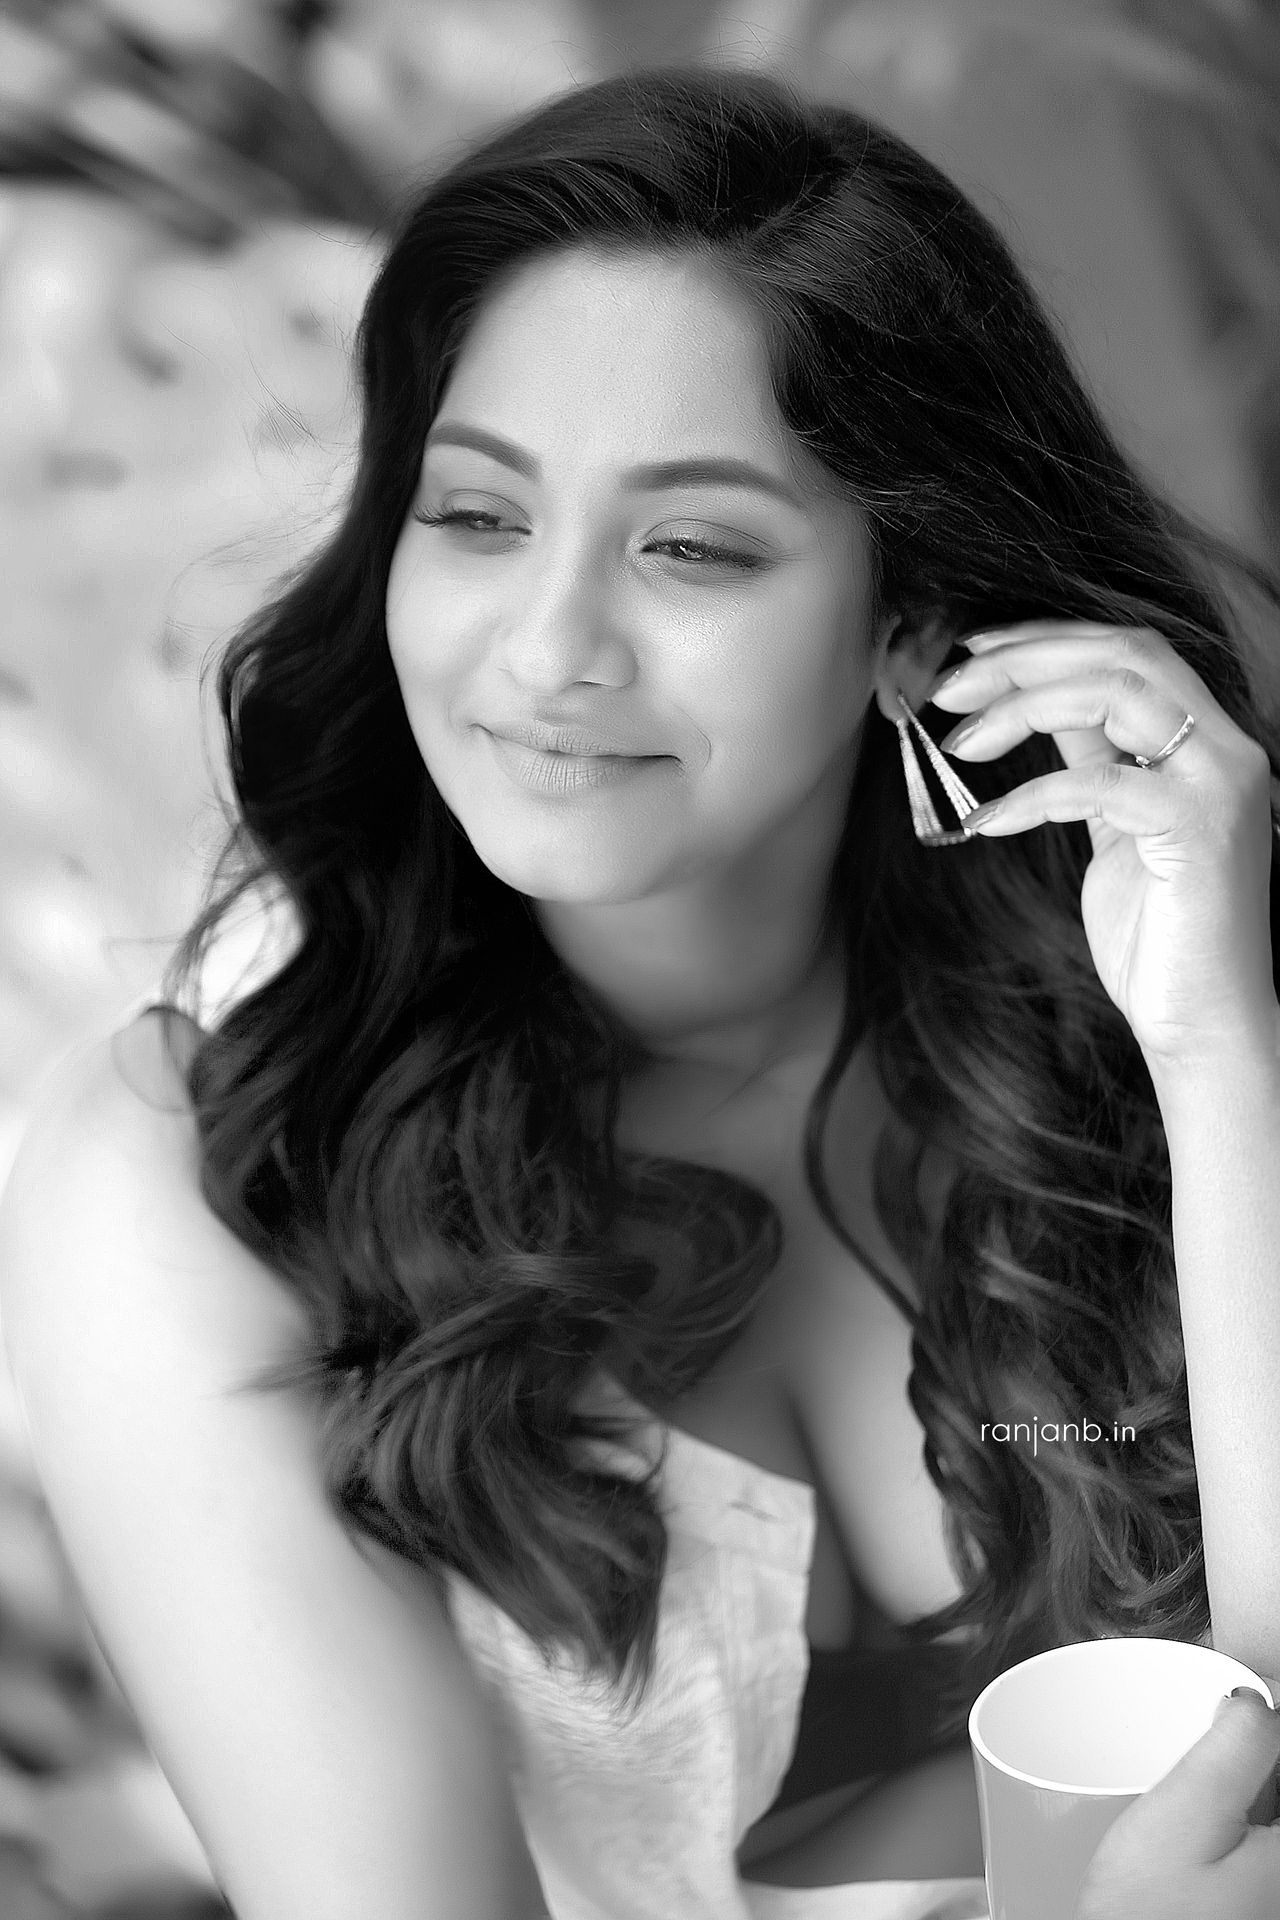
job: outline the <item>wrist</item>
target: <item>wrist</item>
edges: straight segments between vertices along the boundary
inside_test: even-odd
[[[1280,1101],[1280,1008],[1270,1017],[1172,1055],[1143,1054],[1165,1123],[1201,1117],[1230,1105]]]

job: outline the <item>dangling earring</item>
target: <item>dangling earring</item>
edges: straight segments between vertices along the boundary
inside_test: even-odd
[[[930,846],[945,846],[966,842],[973,836],[965,830],[944,830],[939,819],[926,785],[924,775],[911,741],[908,723],[916,731],[943,788],[961,821],[981,804],[954,772],[907,702],[899,689],[895,698],[905,718],[896,718],[914,831],[920,843]]]

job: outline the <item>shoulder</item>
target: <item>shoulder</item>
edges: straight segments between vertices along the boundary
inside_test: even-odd
[[[351,1531],[326,1494],[319,1409],[306,1390],[244,1391],[309,1343],[309,1325],[284,1281],[228,1230],[201,1197],[198,1135],[185,1091],[181,1057],[165,1046],[164,1019],[151,1014],[67,1057],[42,1090],[0,1210],[4,1326],[37,1473],[96,1634],[236,1909],[246,1916],[344,1915],[362,1910],[361,1887],[379,1914],[421,1913],[422,1888],[448,1913],[515,1912],[498,1901],[499,1864],[484,1855],[491,1823],[517,1835],[493,1728],[453,1630],[438,1575]]]
[[[108,1170],[120,1175],[132,1160],[158,1180],[173,1172],[181,1158],[179,1143],[193,1125],[184,1079],[160,1043],[162,1024],[158,1014],[148,1011],[121,1031],[80,1044],[62,1059],[37,1090],[6,1187],[0,1216],[12,1231],[17,1223],[29,1224],[33,1217],[60,1215],[82,1181]],[[168,1146],[157,1163],[152,1154],[162,1145]]]
[[[185,1067],[201,1036],[194,1024],[173,1010],[149,1010],[116,1033],[87,1042],[65,1057],[39,1091],[0,1203],[0,1319],[11,1358],[20,1362],[57,1347],[69,1366],[79,1351],[113,1365],[122,1380],[143,1363],[149,1339],[188,1350],[193,1368],[237,1361],[265,1364],[295,1350],[309,1330],[302,1309],[275,1274],[217,1218],[202,1195],[200,1141],[186,1086]]]
[[[69,1172],[84,1171],[97,1153],[116,1161],[130,1153],[167,1144],[167,1153],[158,1164],[148,1156],[148,1163],[156,1176],[172,1173],[194,1135],[194,1121],[187,1090],[185,1069],[202,1035],[192,1021],[172,1009],[153,1008],[107,1036],[84,1042],[66,1055],[39,1087],[19,1149],[8,1191],[23,1193],[36,1174],[49,1179],[61,1165]]]

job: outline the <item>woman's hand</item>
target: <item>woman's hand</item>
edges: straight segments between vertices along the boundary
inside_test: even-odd
[[[1280,1826],[1250,1826],[1247,1816],[1280,1760],[1280,1714],[1268,1709],[1261,1695],[1252,1690],[1221,1702],[1210,1729],[1157,1785],[1122,1811],[1098,1847],[1078,1896],[1074,1920],[1277,1920],[1280,1915]]]
[[[1102,984],[1129,1024],[1150,1065],[1176,1067],[1235,1054],[1274,1053],[1280,1036],[1269,930],[1269,883],[1272,842],[1269,763],[1265,751],[1230,720],[1199,677],[1163,637],[1152,631],[1069,621],[1036,621],[965,640],[974,657],[932,692],[933,703],[950,712],[980,711],[976,731],[956,745],[957,728],[940,745],[956,757],[973,761],[995,760],[1035,731],[1052,734],[1065,768],[1024,783],[964,822],[986,836],[1019,832],[1047,821],[1085,820],[1095,849],[1080,897],[1084,927]],[[1137,767],[1128,756],[1154,756],[1176,733],[1189,713],[1195,727],[1169,758],[1150,770]]]

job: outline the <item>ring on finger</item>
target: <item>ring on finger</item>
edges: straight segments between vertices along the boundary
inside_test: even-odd
[[[1151,769],[1171,756],[1185,741],[1195,726],[1194,716],[1188,711],[1183,721],[1172,737],[1154,754],[1150,756],[1135,753],[1133,757],[1136,765],[1144,770]]]

